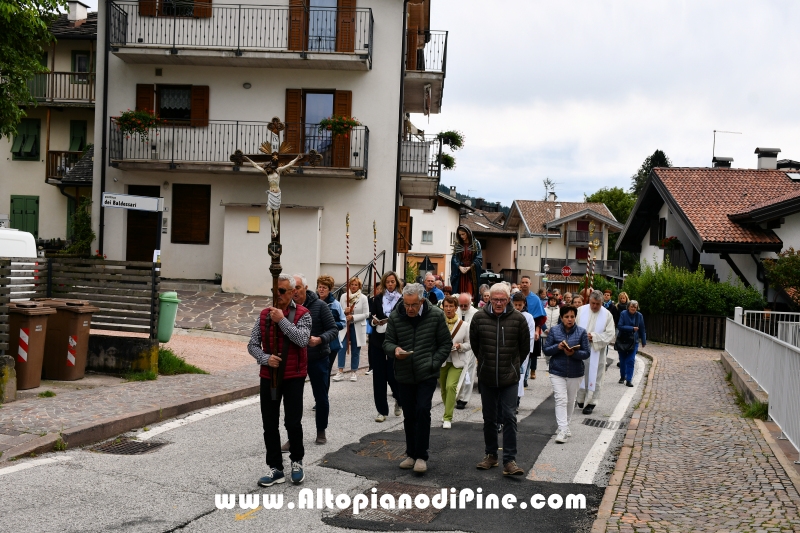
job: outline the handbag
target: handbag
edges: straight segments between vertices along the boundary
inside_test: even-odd
[[[615,350],[621,353],[627,353],[633,351],[636,345],[636,332],[632,332],[623,336],[621,331],[619,337],[618,335],[614,347]],[[638,316],[635,322],[638,328]]]

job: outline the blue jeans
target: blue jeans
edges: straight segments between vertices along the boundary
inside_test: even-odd
[[[316,405],[315,416],[316,427],[317,431],[323,431],[327,429],[330,407],[328,393],[330,372],[329,363],[329,357],[326,355],[319,359],[308,361],[308,374],[312,390]]]
[[[638,352],[638,342],[632,351],[627,353],[623,352],[619,352],[620,360],[620,373],[621,379],[625,379],[627,381],[632,381],[634,370],[636,353]]]
[[[357,370],[359,366],[360,354],[361,349],[357,344],[357,339],[355,327],[352,323],[349,326],[349,337],[351,348],[351,370]],[[338,359],[338,364],[339,368],[344,368],[346,359],[347,349],[346,342],[344,342],[342,347],[339,352]]]

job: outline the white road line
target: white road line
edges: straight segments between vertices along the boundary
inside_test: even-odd
[[[194,414],[182,419],[176,420],[151,429],[148,431],[143,431],[136,435],[135,438],[142,441],[148,440],[162,433],[215,415],[258,403],[260,399],[259,395],[254,397],[248,398],[208,409]]]
[[[38,466],[72,460],[72,456],[58,455],[53,457],[33,460],[0,469],[0,476],[24,470]]]
[[[579,468],[573,480],[574,483],[583,484],[593,484],[595,475],[617,430],[607,429],[603,429]],[[645,366],[644,360],[640,357],[636,356],[637,362],[634,379],[637,384],[636,387],[626,389],[608,421],[618,422],[622,420],[636,392],[641,385]],[[605,377],[609,380],[609,375]],[[605,386],[609,386],[607,381]]]

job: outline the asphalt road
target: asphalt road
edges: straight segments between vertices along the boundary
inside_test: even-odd
[[[92,451],[90,447],[21,460],[0,471],[0,531],[31,532],[96,532],[105,531],[157,532],[261,531],[279,529],[286,532],[337,531],[344,529],[430,531],[552,531],[589,531],[625,429],[610,431],[582,424],[584,419],[608,420],[628,389],[616,383],[616,367],[609,361],[604,398],[592,415],[586,418],[576,409],[572,425],[573,439],[561,446],[552,441],[555,428],[552,393],[542,359],[538,379],[530,381],[519,413],[518,462],[529,475],[512,478],[502,476],[502,467],[486,471],[474,469],[483,454],[482,421],[477,394],[465,410],[457,410],[452,430],[441,429],[442,406],[438,391],[435,395],[429,472],[422,477],[398,468],[402,451],[402,419],[392,415],[382,424],[375,423],[370,376],[359,376],[358,382],[332,383],[332,412],[327,446],[315,446],[311,389],[306,386],[305,403],[306,481],[300,486],[284,484],[261,490],[255,482],[265,471],[259,404],[251,404],[190,421],[147,440],[168,443],[144,455],[114,455]],[[505,501],[513,509],[476,509],[477,498],[463,508],[386,510],[369,508],[355,515],[351,508],[289,509],[290,504],[299,505],[302,488],[316,497],[318,489],[330,489],[331,496],[351,500],[363,493],[369,500],[375,487],[377,497],[388,493],[433,496],[449,489],[469,489],[491,504],[490,494],[515,496],[518,502]],[[218,509],[214,498],[217,494],[283,496],[282,509]],[[585,509],[531,509],[531,497],[537,495],[584,495]],[[590,484],[575,483],[591,457],[599,453],[600,460]],[[623,423],[628,419],[641,393],[641,377],[622,417]],[[641,373],[646,361],[636,360]]]

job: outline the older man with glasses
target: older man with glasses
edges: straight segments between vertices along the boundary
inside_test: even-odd
[[[411,469],[420,474],[427,471],[428,452],[430,437],[432,399],[440,374],[440,369],[450,353],[453,345],[443,312],[424,298],[424,287],[419,284],[408,284],[403,289],[402,302],[390,313],[383,348],[387,356],[394,359],[395,378],[398,384],[399,398],[404,418],[404,429],[406,437],[406,459],[400,463],[400,469]]]
[[[511,305],[509,287],[502,282],[490,287],[490,305],[486,306],[473,317],[470,327],[470,343],[478,362],[480,386],[484,424],[485,456],[476,468],[486,470],[498,466],[498,442],[497,423],[503,424],[503,475],[523,475],[524,471],[515,463],[517,423],[515,414],[521,363],[530,352],[530,330],[526,318]],[[502,415],[498,421],[498,405]]]

